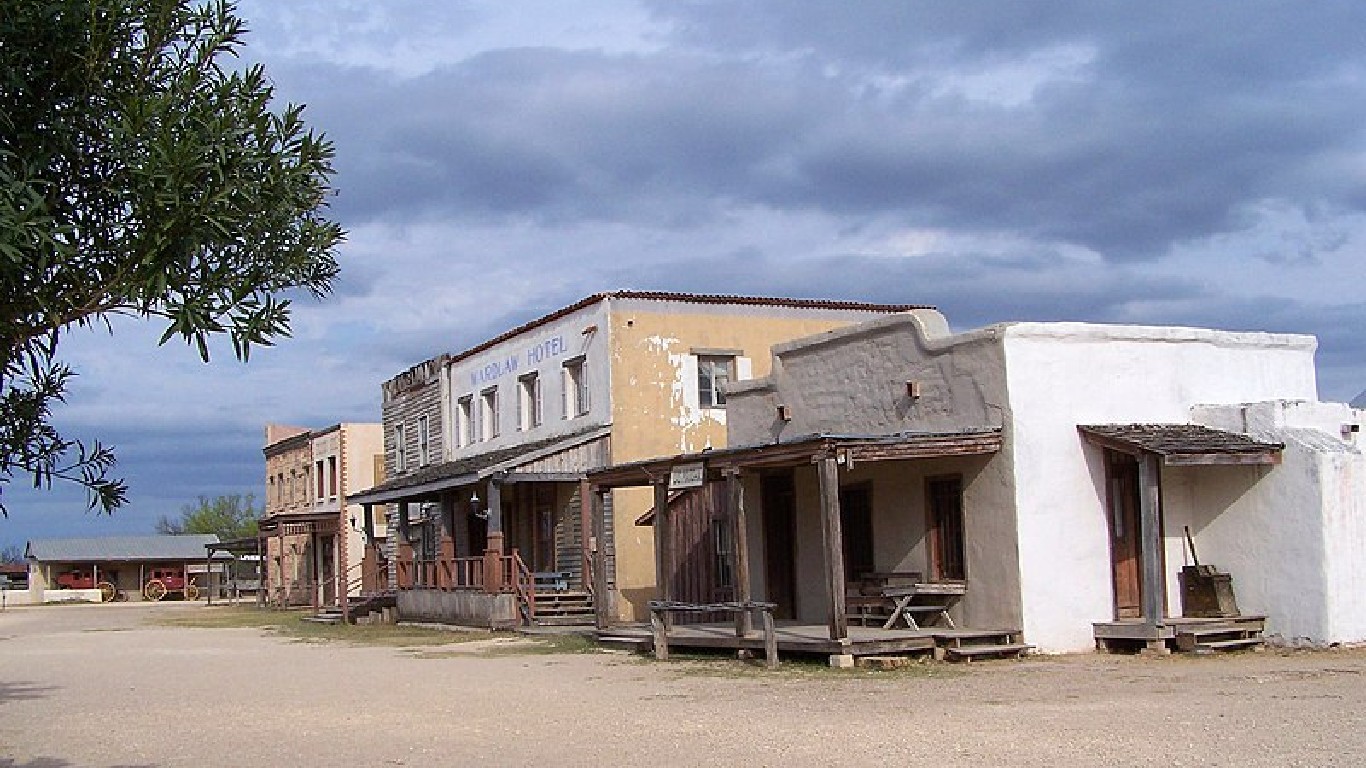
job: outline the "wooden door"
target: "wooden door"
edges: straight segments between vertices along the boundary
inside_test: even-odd
[[[930,478],[926,487],[929,516],[929,574],[932,581],[966,580],[965,553],[965,539],[961,476]]]
[[[1139,467],[1135,457],[1112,451],[1106,451],[1107,519],[1109,530],[1113,580],[1115,618],[1137,618],[1142,615],[1141,542],[1139,520]]]
[[[764,475],[761,481],[761,506],[763,521],[765,569],[768,601],[778,603],[774,613],[775,618],[795,619],[796,582],[795,561],[796,544],[795,525],[796,502],[794,477],[790,471]]]

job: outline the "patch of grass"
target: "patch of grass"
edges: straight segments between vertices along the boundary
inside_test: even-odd
[[[300,642],[346,642],[363,645],[405,648],[454,644],[490,639],[494,636],[491,632],[437,629],[419,626],[374,624],[368,625],[326,624],[304,621],[307,612],[238,606],[227,606],[220,608],[208,608],[202,611],[158,618],[157,623],[168,626],[196,628],[257,628]]]
[[[571,634],[562,635],[542,635],[520,638],[515,642],[493,645],[479,650],[479,655],[492,657],[530,655],[575,654],[597,653],[602,650],[593,639],[583,635]]]

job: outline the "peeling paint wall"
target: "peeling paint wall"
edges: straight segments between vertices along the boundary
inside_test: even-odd
[[[610,322],[612,389],[612,459],[617,463],[725,447],[731,408],[701,409],[697,391],[697,353],[736,353],[736,380],[768,374],[771,348],[775,344],[886,315],[870,311],[757,306],[695,305],[684,302],[613,299]],[[654,505],[650,489],[627,489],[614,492],[618,580],[622,596],[621,617],[643,618],[643,603],[655,595],[655,557],[652,528],[633,526],[633,521]]]

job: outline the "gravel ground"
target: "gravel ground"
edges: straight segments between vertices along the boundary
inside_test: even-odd
[[[380,766],[709,764],[788,765],[1023,765],[1346,766],[1366,763],[1366,651],[1268,652],[1207,658],[1139,658],[1087,654],[962,665],[930,664],[895,673],[845,673],[787,665],[775,674],[729,662],[653,662],[623,653],[487,656],[471,645],[445,646],[438,652],[292,641],[253,629],[176,629],[150,623],[162,614],[212,610],[201,605],[116,605],[12,608],[0,614],[0,766]]]

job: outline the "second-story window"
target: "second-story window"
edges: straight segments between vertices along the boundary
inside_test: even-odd
[[[396,473],[401,473],[407,471],[406,452],[406,434],[405,425],[399,424],[394,427],[394,436],[395,454],[394,465]]]
[[[564,375],[564,418],[572,418],[588,414],[590,405],[588,372],[585,359],[581,356],[565,362],[563,367]]]
[[[482,391],[481,396],[481,439],[486,440],[491,440],[499,435],[498,391],[496,387]]]
[[[474,442],[473,407],[473,395],[466,395],[457,401],[456,425],[457,441],[459,447],[465,447]]]
[[[328,463],[329,491],[329,496],[335,498],[338,494],[338,487],[339,479],[338,475],[337,456],[328,456]]]
[[[423,414],[418,421],[419,461],[420,466],[426,466],[430,461],[430,440],[429,417]]]
[[[698,367],[698,397],[700,408],[725,408],[725,389],[734,377],[735,361],[734,356],[706,355],[699,355],[697,359]]]
[[[319,502],[323,501],[326,495],[326,481],[323,460],[320,459],[315,462],[314,470],[315,476],[315,501]]]
[[[524,431],[540,426],[543,419],[541,384],[538,374],[532,373],[520,377],[518,381],[518,393],[519,397],[518,410],[518,428]]]

